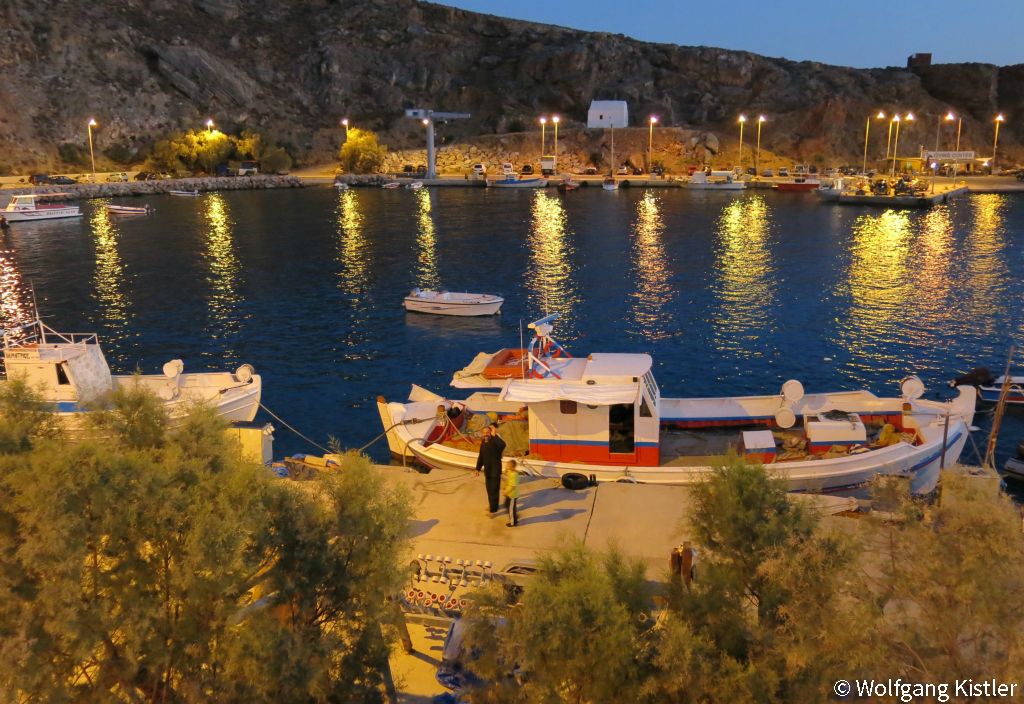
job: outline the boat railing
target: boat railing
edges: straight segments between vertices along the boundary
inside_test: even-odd
[[[43,344],[99,345],[97,333],[64,333],[56,331],[38,320],[20,326],[3,330],[3,337],[4,349],[13,349]]]

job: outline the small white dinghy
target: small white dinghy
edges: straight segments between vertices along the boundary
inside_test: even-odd
[[[349,190],[349,184],[345,182],[341,181],[335,181],[333,185],[336,190],[341,191],[345,191]]]
[[[106,207],[107,212],[112,214],[131,215],[146,215],[154,212],[154,209],[148,205],[140,207],[111,204],[107,204]]]
[[[504,301],[502,297],[490,294],[464,293],[442,291],[424,290],[416,288],[403,300],[406,311],[455,316],[477,316],[494,315],[498,313]]]
[[[198,197],[200,194],[198,190],[193,190],[189,191],[183,190],[169,190],[168,192],[170,196],[187,197]]]
[[[413,181],[407,184],[406,188],[412,190],[421,190],[424,186],[423,181]]]

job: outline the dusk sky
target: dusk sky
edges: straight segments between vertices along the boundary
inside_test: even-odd
[[[520,0],[514,3],[492,0],[443,0],[443,4],[485,13],[587,30],[619,33],[642,40],[687,45],[700,45],[750,51],[761,55],[858,67],[904,66],[908,54],[931,51],[934,63],[981,62],[1006,65],[1024,62],[1021,33],[1024,28],[1024,0],[883,0],[876,2],[828,2],[784,0],[734,0],[730,2],[694,2],[690,0]]]

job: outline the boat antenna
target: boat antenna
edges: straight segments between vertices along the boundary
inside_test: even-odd
[[[36,323],[39,330],[40,338],[40,343],[45,344],[45,332],[39,314],[34,287],[34,282],[30,280],[29,283],[30,293],[33,307],[34,321]]]
[[[524,342],[523,321],[520,317],[519,323],[520,350],[525,351]],[[526,371],[525,367],[526,361],[526,355],[520,354],[521,378],[526,378]]]

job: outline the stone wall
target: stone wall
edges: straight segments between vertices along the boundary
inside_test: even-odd
[[[302,180],[294,176],[255,176],[251,177],[203,177],[142,181],[134,181],[123,183],[77,184],[65,186],[28,186],[2,192],[11,195],[30,193],[59,193],[68,195],[55,197],[54,200],[67,200],[160,194],[165,194],[172,190],[201,191],[268,189],[303,187]]]

